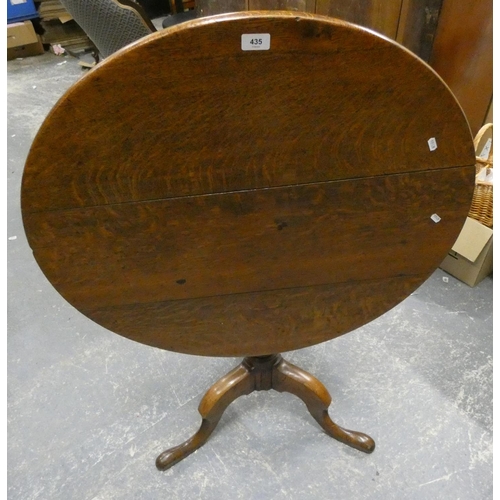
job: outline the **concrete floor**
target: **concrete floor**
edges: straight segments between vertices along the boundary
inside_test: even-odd
[[[334,399],[329,412],[338,424],[368,433],[376,440],[377,449],[369,456],[330,439],[307,413],[304,405],[292,395],[261,391],[240,399],[228,408],[208,444],[167,472],[157,472],[154,461],[157,454],[189,437],[201,423],[196,407],[207,388],[240,360],[223,358],[204,358],[166,352],[132,342],[99,327],[66,303],[46,280],[33,259],[24,235],[19,204],[19,190],[24,161],[37,129],[55,101],[84,73],[75,59],[46,55],[8,62],[8,496],[9,500],[226,499],[298,500],[407,499],[483,500],[492,498],[492,277],[472,289],[439,270],[404,302],[367,326],[330,342],[286,354],[286,358],[321,379]]]

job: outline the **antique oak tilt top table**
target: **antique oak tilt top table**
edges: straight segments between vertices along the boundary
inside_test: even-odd
[[[56,104],[37,134],[28,157],[22,183],[22,213],[27,236],[36,260],[50,282],[71,305],[100,325],[127,338],[162,349],[205,356],[242,356],[245,360],[210,389],[200,403],[201,427],[191,439],[157,457],[158,469],[167,469],[206,442],[228,404],[240,395],[270,388],[298,395],[325,431],[336,439],[368,453],[376,446],[368,435],[338,427],[327,414],[331,399],[325,387],[310,374],[284,360],[279,353],[309,346],[338,337],[369,322],[402,301],[436,269],[458,235],[468,212],[474,187],[475,157],[470,130],[462,111],[446,85],[425,63],[397,44],[360,27],[314,14],[260,11],[229,14],[199,19],[151,35],[110,56],[77,82]]]

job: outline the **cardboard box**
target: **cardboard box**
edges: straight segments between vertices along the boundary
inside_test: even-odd
[[[7,25],[7,59],[9,60],[20,57],[25,57],[43,54],[44,50],[41,39],[36,33],[30,20],[18,23],[15,23]]]
[[[443,261],[440,268],[472,287],[475,286],[493,271],[493,230],[473,219],[468,217],[457,240],[451,250]]]
[[[44,53],[44,49],[43,44],[40,37],[37,34],[37,42],[31,44],[9,48],[7,50],[7,60],[13,60],[11,59],[21,58],[39,55]]]
[[[33,25],[31,21],[22,21],[24,22],[13,23],[7,25],[7,48],[31,44],[37,42],[37,37]]]

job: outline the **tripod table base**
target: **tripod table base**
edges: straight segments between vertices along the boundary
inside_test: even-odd
[[[245,358],[242,363],[223,377],[210,388],[203,398],[199,406],[199,411],[202,417],[202,423],[200,429],[190,438],[181,444],[165,451],[159,455],[156,461],[156,465],[159,470],[166,470],[174,465],[198,449],[206,442],[217,425],[222,415],[231,402],[243,395],[247,395],[254,391],[274,389],[279,392],[288,392],[297,396],[304,402],[311,414],[327,434],[339,441],[366,453],[371,453],[375,447],[375,443],[372,438],[363,433],[344,429],[333,422],[328,413],[328,408],[331,403],[331,397],[327,390],[321,382],[311,375],[298,367],[286,361],[278,353],[273,355]]]

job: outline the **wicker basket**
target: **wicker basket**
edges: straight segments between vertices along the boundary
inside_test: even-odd
[[[493,142],[487,158],[482,158],[478,156],[480,154],[479,147],[480,142],[484,135],[489,129],[493,129],[493,123],[488,123],[480,129],[474,140],[474,144],[476,152],[476,182],[469,217],[473,218],[489,228],[493,228],[493,182],[481,180],[493,167]]]

